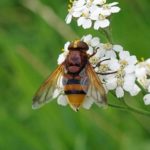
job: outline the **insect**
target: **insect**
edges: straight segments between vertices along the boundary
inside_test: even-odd
[[[41,86],[37,92],[36,93],[33,99],[33,109],[39,108],[40,107],[44,104],[52,100],[54,91],[57,88],[59,88],[60,84],[63,86],[63,91],[67,101],[73,110],[78,111],[83,102],[90,98],[92,100],[97,104],[100,105],[106,105],[107,103],[106,95],[105,90],[102,84],[102,83],[97,75],[89,61],[90,57],[91,57],[95,54],[89,55],[87,54],[87,50],[89,49],[88,45],[84,42],[78,40],[71,43],[68,48],[69,52],[66,58],[63,63],[59,65],[56,69]]]

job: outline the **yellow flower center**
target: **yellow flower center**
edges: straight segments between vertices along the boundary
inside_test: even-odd
[[[108,4],[104,4],[106,5],[103,5],[103,9],[110,9],[110,6]]]
[[[83,17],[88,18],[89,16],[89,12],[87,11],[85,12],[83,12],[82,15]]]
[[[117,85],[120,86],[121,86],[125,83],[124,82],[123,78],[119,78],[117,81]]]
[[[106,17],[104,15],[100,14],[99,17],[100,20],[104,20]]]
[[[109,69],[108,64],[101,64],[99,67],[99,72],[107,72]]]
[[[117,72],[116,76],[117,80],[117,84],[118,86],[122,86],[124,82],[124,77],[125,73],[123,69],[121,69]]]
[[[107,50],[112,50],[112,46],[113,48],[112,44],[108,43],[107,43],[103,45],[103,48]]]
[[[129,63],[125,60],[122,60],[118,62],[121,64],[121,69],[124,69],[128,64]]]
[[[94,65],[96,65],[98,62],[98,58],[97,58],[93,56],[93,57],[90,58],[90,62]]]

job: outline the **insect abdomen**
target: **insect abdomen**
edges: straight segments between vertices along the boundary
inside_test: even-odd
[[[70,104],[73,108],[74,109],[78,109],[79,107],[82,103],[84,99],[88,89],[88,85],[84,83],[85,84],[81,84],[81,79],[77,79],[71,78],[73,79],[68,79],[67,83],[64,86],[64,91],[67,96],[68,100]]]

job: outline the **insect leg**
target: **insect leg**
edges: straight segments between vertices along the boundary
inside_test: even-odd
[[[105,72],[107,73],[96,72],[96,74],[103,75],[108,75],[117,73],[119,71],[115,71],[113,72]]]
[[[94,50],[93,54],[89,55],[88,58],[90,58],[94,56],[97,52],[97,51],[99,48],[98,47]]]
[[[110,58],[106,59],[105,59],[98,62],[94,68],[99,67],[100,66],[102,62],[110,60]]]

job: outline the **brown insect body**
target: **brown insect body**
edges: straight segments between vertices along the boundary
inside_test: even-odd
[[[84,43],[82,42],[78,42],[70,45],[68,49],[69,49],[69,53],[64,63],[65,69],[66,69],[66,73],[64,74],[63,79],[64,91],[67,96],[70,105],[74,110],[78,110],[78,109],[82,103],[88,90],[89,82],[88,76],[87,76],[85,68],[87,64],[88,60],[88,56],[86,52],[88,50],[88,46]]]
[[[106,103],[106,98],[105,91],[102,84],[100,80],[96,74],[92,66],[89,61],[90,56],[86,53],[89,47],[88,46],[85,42],[81,41],[75,41],[70,44],[68,48],[69,52],[65,60],[49,77],[40,88],[35,95],[33,99],[33,108],[38,108],[53,98],[53,94],[55,89],[58,88],[59,84],[63,84],[64,94],[66,95],[67,99],[68,102],[73,109],[73,110],[77,111],[82,104],[88,99],[92,99],[99,105],[105,105]],[[58,84],[58,81],[62,83]]]

